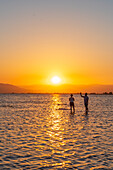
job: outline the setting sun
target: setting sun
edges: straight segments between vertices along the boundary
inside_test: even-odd
[[[54,76],[51,80],[52,83],[54,84],[58,84],[62,81],[61,80],[58,76]]]

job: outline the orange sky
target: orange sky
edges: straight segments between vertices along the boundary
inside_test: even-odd
[[[1,37],[0,40],[0,58],[1,62],[0,71],[0,83],[7,83],[17,85],[49,84],[51,84],[50,79],[55,75],[60,76],[62,84],[99,84],[113,84],[113,52],[112,48],[113,40],[113,2],[109,0],[107,1],[99,0],[101,1],[88,1],[90,0],[83,1],[63,0],[54,1],[50,0],[46,1],[31,1],[33,0],[24,1],[20,0],[19,2],[13,0],[9,1],[0,1],[0,21],[2,26],[0,32]]]

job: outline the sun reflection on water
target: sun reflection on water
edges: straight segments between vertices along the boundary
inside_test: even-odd
[[[70,114],[69,105],[69,95],[64,94],[60,95],[59,94],[47,95],[46,94],[42,95],[8,95],[4,94],[6,95],[1,95],[1,101],[6,100],[4,104],[1,104],[1,109],[2,109],[0,122],[1,124],[0,134],[1,136],[1,143],[0,147],[1,151],[1,159],[3,167],[2,169],[15,169],[24,169],[45,169],[90,169],[91,165],[95,167],[93,168],[108,169],[113,166],[112,159],[113,151],[112,142],[113,140],[111,132],[112,132],[113,116],[113,104],[111,107],[111,101],[113,101],[113,96],[90,96],[90,100],[92,105],[90,103],[90,112],[86,116],[84,112],[84,108],[81,104],[81,99],[79,95],[75,96],[76,111],[75,114]],[[106,112],[106,108],[109,104],[109,110]],[[102,107],[100,100],[104,103]],[[107,102],[105,106],[105,102],[107,97]],[[97,102],[100,103],[97,107]],[[5,103],[6,107],[3,107]]]
[[[59,108],[59,103],[62,104],[61,102],[58,94],[54,94],[52,97],[51,102],[51,113],[49,114],[48,123],[48,129],[47,134],[48,134],[50,139],[49,140],[51,144],[50,144],[52,147],[52,153],[56,153],[63,152],[61,146],[65,144],[63,140],[63,133],[64,129],[62,125],[62,112],[59,113],[57,109]]]

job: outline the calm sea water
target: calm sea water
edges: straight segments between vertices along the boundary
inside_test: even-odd
[[[88,170],[101,169],[113,169],[113,95],[89,95],[89,111],[87,116],[85,116],[85,111],[83,103],[83,99],[78,95],[74,95],[75,99],[75,104],[76,110],[74,115],[70,114],[69,105],[69,99],[70,95],[64,94],[7,94],[1,94],[0,97],[0,169],[68,169]]]

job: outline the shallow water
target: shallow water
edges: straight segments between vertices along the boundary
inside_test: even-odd
[[[78,95],[74,95],[75,99],[75,107],[76,109],[75,114],[70,114],[69,105],[69,95],[65,94],[60,95],[58,94],[49,95],[47,94],[1,94],[0,97],[0,165],[0,169],[76,169],[80,170],[97,169],[113,169],[113,95],[89,95],[89,111],[86,117],[83,103],[83,99]]]

